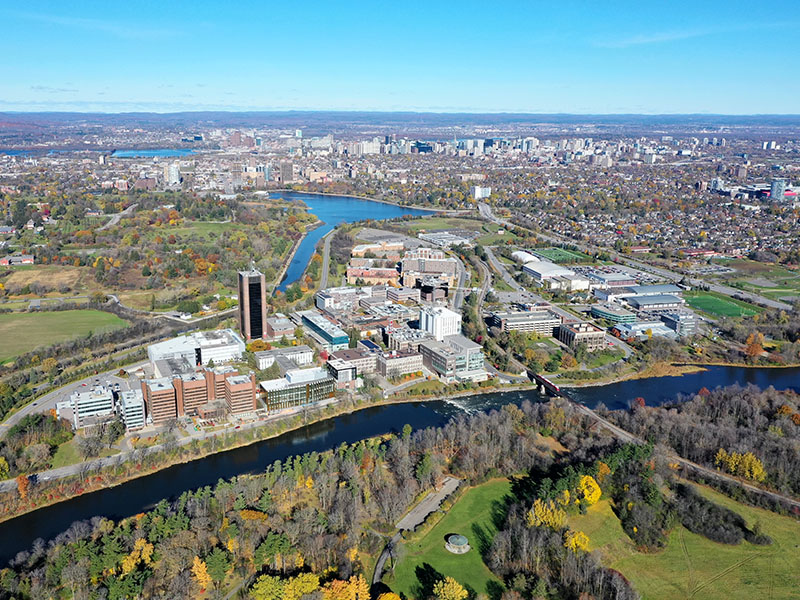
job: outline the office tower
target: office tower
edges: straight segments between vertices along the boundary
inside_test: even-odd
[[[180,185],[180,171],[178,163],[171,163],[164,166],[164,175],[165,183],[167,186]]]
[[[279,165],[279,177],[281,183],[286,183],[293,182],[294,180],[293,163],[290,161],[282,161]]]
[[[780,201],[785,199],[786,185],[786,180],[782,178],[773,178],[771,182],[770,191],[770,196],[772,200]]]
[[[238,289],[239,295],[239,316],[240,330],[246,341],[263,338],[264,332],[264,326],[266,319],[266,293],[265,278],[262,273],[253,268],[249,271],[239,271]]]

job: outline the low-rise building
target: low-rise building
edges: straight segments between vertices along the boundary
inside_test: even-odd
[[[92,418],[112,415],[114,412],[114,399],[113,392],[109,389],[103,386],[95,386],[89,390],[73,392],[70,396],[68,405],[71,409],[73,426],[77,429],[86,426]]]
[[[441,380],[449,383],[455,381],[484,381],[488,377],[484,367],[484,358],[481,346],[460,334],[445,337],[442,341],[434,340],[426,341],[420,344],[420,352],[423,358],[423,364],[430,370],[438,375]]]
[[[232,414],[241,414],[254,412],[257,407],[255,379],[255,375],[251,373],[250,376],[242,375],[233,375],[225,379],[225,401],[228,412]]]
[[[224,330],[203,331],[181,336],[148,346],[148,357],[152,365],[158,360],[171,359],[184,359],[192,365],[206,365],[212,361],[217,364],[241,359],[242,355],[245,350],[245,344],[241,337],[232,329],[222,329]]]
[[[349,343],[349,338],[348,334],[316,311],[304,311],[299,313],[302,323],[307,329],[312,337],[328,352],[333,352],[348,347]]]
[[[336,351],[331,355],[331,359],[341,361],[348,366],[352,366],[356,369],[357,375],[361,376],[367,374],[374,373],[377,368],[377,355],[362,348],[356,348],[349,348]]]
[[[367,285],[386,284],[395,284],[399,281],[400,275],[398,271],[394,268],[376,267],[348,267],[346,271],[346,277],[347,283],[352,285],[357,284]]]
[[[616,304],[607,303],[605,304],[597,304],[591,306],[591,315],[596,318],[600,318],[613,323],[633,323],[636,319],[636,315]]]
[[[120,417],[128,431],[136,431],[144,428],[146,421],[146,415],[144,399],[141,390],[134,390],[124,391],[120,393],[119,411]]]
[[[285,337],[289,339],[294,338],[294,324],[282,314],[277,314],[266,319],[265,328],[266,337],[273,340]]]
[[[506,332],[513,331],[530,332],[535,333],[541,336],[549,337],[553,336],[556,328],[561,324],[562,320],[560,316],[554,312],[549,310],[537,310],[533,311],[497,312],[491,314],[491,324]]]
[[[677,338],[676,332],[668,327],[661,321],[638,321],[633,323],[620,323],[614,326],[614,330],[618,333],[619,337],[626,340],[632,339],[641,340],[646,340],[655,337]]]
[[[166,423],[172,419],[176,419],[178,415],[175,390],[170,379],[166,378],[158,378],[160,379],[142,380],[142,391],[148,417],[151,422],[155,425],[160,425]]]
[[[306,345],[301,345],[284,348],[276,348],[266,351],[259,351],[254,353],[257,369],[264,370],[272,366],[278,357],[284,357],[293,362],[297,366],[304,366],[312,363],[314,354],[313,349]]]
[[[433,336],[428,332],[412,328],[406,326],[397,328],[394,327],[388,328],[384,331],[385,342],[390,350],[418,352],[420,344],[425,341],[433,339]]]
[[[406,287],[392,288],[390,287],[387,291],[387,299],[393,302],[403,302],[410,301],[419,302],[421,297],[419,288]]]
[[[423,366],[423,356],[418,352],[391,351],[391,352],[379,354],[377,359],[378,371],[382,376],[388,379],[403,376],[411,373],[415,373],[422,370]]]
[[[647,312],[674,312],[682,307],[686,303],[683,299],[677,296],[663,294],[665,295],[653,295],[639,296],[627,298],[627,301],[634,309]]]
[[[597,326],[587,322],[580,322],[576,323],[564,323],[560,325],[557,331],[557,339],[574,350],[578,345],[584,344],[587,351],[593,351],[605,348],[605,332]]]
[[[697,331],[697,322],[694,313],[688,311],[684,312],[666,313],[660,315],[660,318],[665,325],[675,332],[680,337],[686,337],[694,335]]]
[[[523,272],[533,278],[537,283],[542,284],[547,280],[560,276],[576,275],[573,271],[565,267],[562,267],[553,263],[544,261],[533,262],[523,265]]]
[[[285,377],[266,381],[260,383],[263,393],[264,400],[269,411],[273,411],[305,405],[335,397],[335,382],[326,369],[318,367],[307,369],[299,369],[287,372]]]

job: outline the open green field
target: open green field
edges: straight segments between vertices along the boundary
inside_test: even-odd
[[[693,291],[684,293],[687,302],[691,307],[709,314],[713,316],[730,317],[751,316],[762,311],[759,307],[722,295],[713,292],[699,291]]]
[[[399,226],[406,228],[411,234],[415,235],[419,232],[452,229],[464,229],[474,231],[481,231],[485,224],[482,220],[457,217],[443,217],[433,216],[399,223]]]
[[[218,237],[225,231],[233,229],[242,228],[237,223],[222,223],[199,221],[187,221],[176,227],[169,227],[153,228],[151,232],[154,236],[159,235],[165,239],[168,235],[173,235],[182,237],[193,236],[211,239]]]
[[[442,519],[419,537],[415,535],[405,545],[405,554],[392,575],[385,578],[385,582],[396,592],[410,598],[420,598],[418,590],[420,584],[417,573],[417,567],[430,571],[427,565],[442,575],[451,576],[477,594],[482,594],[502,588],[502,582],[492,574],[483,562],[480,550],[483,543],[489,543],[496,532],[494,520],[498,512],[504,510],[506,497],[510,492],[510,481],[503,479],[489,482],[466,490]],[[467,536],[472,549],[464,555],[455,555],[445,549],[445,537],[453,532]]]
[[[586,262],[592,261],[592,257],[582,253],[559,248],[551,247],[553,248],[538,249],[534,250],[534,253],[541,256],[545,259],[558,264],[566,264]]]
[[[476,239],[476,243],[486,246],[491,246],[512,243],[518,239],[516,235],[497,224],[493,223],[485,223],[480,230],[485,233]],[[504,233],[497,233],[502,230]]]
[[[127,322],[113,314],[98,310],[73,310],[54,312],[15,313],[0,314],[0,338],[3,342],[0,346],[0,362],[4,362],[37,347],[50,345],[92,332],[106,331],[127,326]]]
[[[589,508],[586,515],[569,517],[569,526],[587,534],[590,540],[590,549],[599,551],[604,564],[619,571],[630,580],[645,600],[667,600],[689,598],[708,600],[727,600],[761,598],[796,598],[800,589],[800,522],[771,512],[738,503],[708,488],[697,486],[702,494],[713,501],[742,515],[750,527],[759,522],[763,532],[773,539],[773,545],[757,546],[745,541],[736,546],[717,543],[678,526],[671,533],[667,547],[660,552],[648,554],[638,552],[624,532],[608,501],[604,500]]]

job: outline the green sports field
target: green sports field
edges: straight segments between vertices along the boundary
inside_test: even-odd
[[[534,253],[541,256],[547,260],[559,264],[566,264],[586,262],[591,261],[591,257],[585,254],[560,248],[556,248],[535,249]]]
[[[794,598],[800,589],[800,521],[738,503],[710,489],[697,486],[702,494],[717,503],[742,515],[751,528],[757,522],[763,531],[773,539],[773,545],[757,546],[744,541],[737,545],[719,544],[678,526],[671,533],[667,547],[660,552],[645,554],[635,550],[606,499],[591,507],[586,515],[568,518],[570,527],[584,531],[590,539],[590,549],[598,551],[604,564],[619,571],[630,580],[645,600],[665,600],[689,598],[708,600],[751,600],[755,598]]]
[[[107,331],[127,326],[128,322],[110,313],[98,310],[72,310],[68,311],[0,314],[0,340],[4,340],[0,347],[0,364],[36,348],[50,345],[93,332]]]
[[[687,302],[691,307],[702,311],[714,316],[729,317],[751,316],[761,311],[758,307],[744,302],[709,292],[703,292],[698,291],[684,294]]]
[[[450,576],[479,595],[502,588],[500,580],[492,574],[483,562],[480,552],[481,538],[491,540],[496,532],[492,516],[505,506],[505,497],[510,493],[510,483],[506,479],[491,481],[465,491],[443,518],[434,526],[421,535],[416,535],[404,545],[405,554],[394,570],[394,574],[383,579],[393,591],[411,598],[418,598],[419,578],[418,573],[435,571],[443,576]],[[451,554],[445,547],[445,537],[453,532],[467,536],[472,549],[467,553],[462,555]]]

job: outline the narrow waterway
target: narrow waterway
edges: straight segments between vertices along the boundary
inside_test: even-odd
[[[29,548],[37,538],[50,539],[68,527],[73,521],[87,519],[98,515],[116,519],[132,515],[150,508],[163,498],[174,498],[184,491],[197,488],[244,473],[257,473],[275,461],[294,455],[315,451],[324,451],[339,445],[390,432],[399,432],[406,423],[417,429],[445,424],[454,415],[488,410],[527,399],[534,401],[543,399],[538,392],[531,390],[483,394],[463,398],[373,407],[313,424],[275,438],[171,467],[144,477],[43,508],[0,524],[0,565],[4,565],[18,552]],[[611,409],[626,408],[631,399],[641,396],[650,404],[659,404],[704,387],[711,389],[736,383],[800,391],[800,368],[780,369],[751,369],[735,367],[710,367],[707,371],[682,376],[646,379],[568,390],[569,397],[593,407],[602,402]]]
[[[323,224],[308,233],[300,244],[278,289],[282,291],[301,277],[313,254],[319,240],[341,223],[351,223],[367,219],[382,220],[408,215],[431,215],[432,211],[404,207],[347,196],[331,195],[319,195],[296,192],[273,192],[272,197],[280,197],[293,201],[302,201],[309,207],[309,211],[319,219]]]

